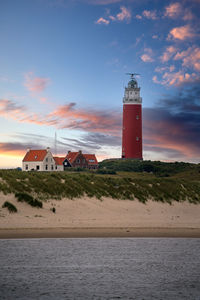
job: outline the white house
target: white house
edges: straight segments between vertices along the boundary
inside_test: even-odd
[[[25,171],[34,171],[32,170],[41,171],[55,171],[56,169],[56,164],[54,159],[50,151],[50,148],[48,148],[44,150],[32,150],[28,149],[26,154],[22,162],[22,170]]]

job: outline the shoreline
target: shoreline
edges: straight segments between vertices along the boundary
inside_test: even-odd
[[[150,228],[140,227],[98,227],[72,228],[69,227],[67,228],[8,228],[0,229],[0,239],[14,239],[37,238],[133,238],[146,238],[150,237],[161,238],[200,238],[200,228],[168,228],[162,227],[158,228],[154,227]]]

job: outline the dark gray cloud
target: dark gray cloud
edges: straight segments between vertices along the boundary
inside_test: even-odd
[[[200,87],[196,86],[192,88],[186,88],[174,96],[165,97],[159,101],[155,107],[151,108],[143,108],[143,122],[144,144],[144,149],[149,151],[150,147],[154,152],[166,152],[172,156],[174,152],[174,158],[180,156],[189,159],[200,157]]]

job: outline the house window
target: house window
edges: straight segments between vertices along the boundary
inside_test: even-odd
[[[54,170],[54,168],[52,164],[51,166],[51,170]]]
[[[82,162],[85,163],[85,159],[84,158]]]
[[[64,165],[67,166],[67,162],[64,162]]]
[[[139,115],[136,115],[136,120],[139,120]]]
[[[45,169],[48,170],[48,165],[47,166],[46,164]]]
[[[90,159],[89,162],[91,163],[96,161],[94,159]]]
[[[40,168],[40,166],[38,164],[36,167],[36,170],[39,170]]]
[[[48,156],[46,159],[46,162],[48,162]]]
[[[80,159],[78,159],[77,158],[76,163],[80,163]]]
[[[55,167],[56,171],[57,169],[57,164]]]
[[[35,155],[35,159],[37,159],[37,155]]]
[[[136,137],[136,141],[139,141],[139,137]]]
[[[26,164],[25,167],[26,170],[28,170],[28,164]]]

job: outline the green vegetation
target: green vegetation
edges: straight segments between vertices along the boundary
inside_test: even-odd
[[[15,196],[18,200],[20,202],[25,202],[34,207],[38,207],[41,208],[43,207],[43,203],[42,202],[38,200],[33,198],[31,195],[24,193],[16,193]]]
[[[168,177],[175,174],[185,171],[192,170],[196,167],[200,170],[200,166],[193,164],[181,162],[169,163],[157,161],[146,161],[134,160],[128,159],[130,160],[106,160],[102,161],[99,165],[99,170],[107,170],[118,172],[116,171],[135,172],[143,172],[152,173],[159,177]]]
[[[0,170],[0,190],[5,194],[10,193],[14,193],[19,201],[24,201],[34,206],[41,207],[43,200],[52,199],[60,199],[64,197],[72,199],[78,197],[84,196],[95,197],[99,199],[103,197],[111,197],[117,199],[128,199],[132,200],[136,198],[140,201],[144,203],[149,199],[171,203],[171,201],[188,201],[192,203],[200,203],[200,164],[178,163],[171,163],[144,161],[127,160],[107,160],[100,163],[99,171],[89,171],[83,170],[80,172],[74,170],[66,172],[21,172],[14,170]]]
[[[16,213],[17,212],[17,208],[11,203],[9,201],[5,201],[3,205],[2,204],[2,208],[8,208],[9,212],[12,213]]]

